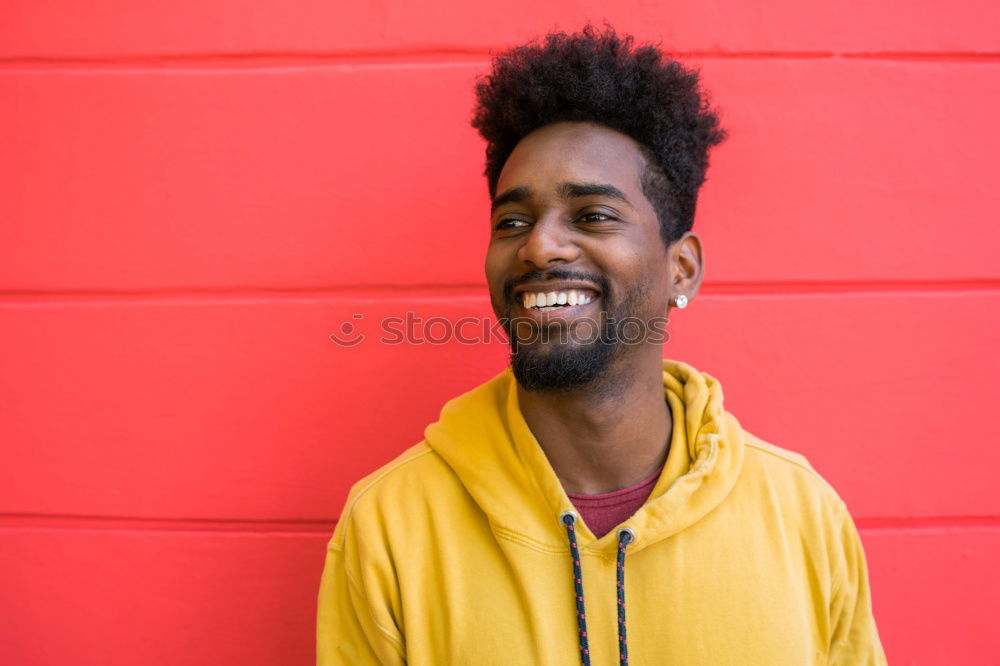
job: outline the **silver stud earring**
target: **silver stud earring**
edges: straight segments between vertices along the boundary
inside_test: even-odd
[[[679,309],[682,309],[686,307],[688,303],[688,299],[686,295],[680,294],[681,295],[674,296],[673,299],[674,306]]]

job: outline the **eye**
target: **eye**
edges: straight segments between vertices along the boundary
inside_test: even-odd
[[[494,231],[501,231],[524,227],[528,226],[528,222],[524,220],[516,218],[503,218],[496,223],[494,227]]]
[[[578,219],[578,222],[595,224],[593,223],[602,223],[606,222],[617,221],[617,218],[602,212],[592,212],[581,215]]]

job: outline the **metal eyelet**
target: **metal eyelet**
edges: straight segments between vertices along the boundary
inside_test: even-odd
[[[626,545],[636,542],[636,534],[634,530],[630,528],[623,528],[618,531],[618,538],[621,543],[622,539],[622,535],[627,533],[628,537],[628,541],[625,541]]]

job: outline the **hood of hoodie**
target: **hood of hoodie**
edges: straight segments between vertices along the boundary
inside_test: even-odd
[[[559,515],[574,508],[543,451],[522,416],[518,402],[516,381],[509,369],[487,383],[445,404],[439,420],[425,429],[426,443],[447,463],[489,518],[493,529],[533,542],[536,546],[557,551],[565,550],[566,532]],[[663,473],[643,506],[621,526],[632,530],[636,536],[628,552],[637,552],[694,524],[720,504],[732,489],[740,473],[744,456],[744,436],[737,419],[723,409],[723,392],[718,380],[679,361],[663,360],[663,387],[673,418],[672,446]],[[598,540],[582,522],[577,529],[580,548],[614,557],[618,545],[615,529]]]

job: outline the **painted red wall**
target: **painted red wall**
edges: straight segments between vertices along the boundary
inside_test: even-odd
[[[302,665],[312,663],[314,605],[324,548],[350,483],[418,440],[444,400],[494,375],[504,364],[503,346],[376,344],[378,318],[411,312],[454,319],[488,314],[481,267],[487,232],[481,143],[469,126],[472,83],[493,50],[556,27],[604,17],[699,66],[732,138],[715,152],[696,227],[706,242],[708,277],[703,293],[674,322],[669,353],[721,378],[731,410],[757,435],[805,454],[844,496],[861,529],[870,564],[876,614],[892,664],[995,664],[1000,645],[993,618],[1000,595],[1000,452],[997,422],[1000,202],[995,160],[1000,151],[1000,5],[991,0],[931,0],[821,3],[693,0],[672,4],[570,0],[484,4],[448,0],[356,2],[146,0],[12,0],[0,6],[0,662],[13,665]],[[371,337],[354,348],[337,347],[327,337],[349,320]]]

